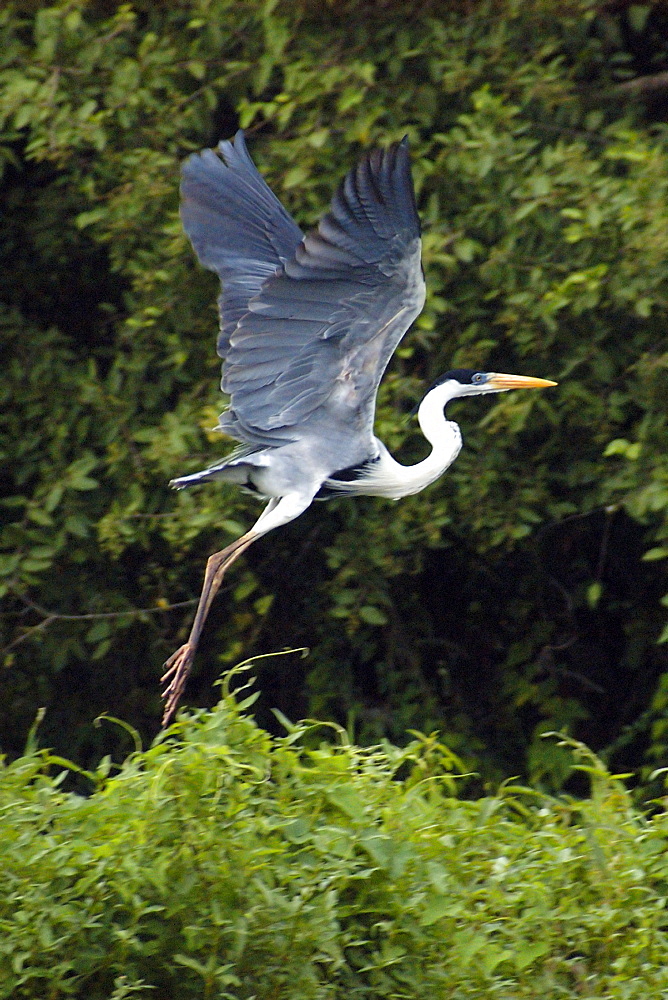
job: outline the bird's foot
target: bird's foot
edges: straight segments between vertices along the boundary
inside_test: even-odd
[[[186,682],[192,666],[195,650],[193,645],[185,643],[164,663],[165,671],[161,678],[161,683],[167,684],[162,693],[165,703],[162,721],[163,727],[167,725],[175,713],[184,690]]]

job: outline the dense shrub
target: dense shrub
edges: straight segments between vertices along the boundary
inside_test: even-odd
[[[105,764],[89,776],[92,786],[87,798],[62,790],[62,761],[31,752],[3,769],[0,778],[0,997],[103,1000],[146,994],[161,1000],[355,998],[497,997],[502,998],[659,998],[668,990],[668,942],[665,906],[668,825],[663,812],[649,821],[635,812],[623,787],[580,744],[572,747],[574,763],[590,776],[593,792],[589,801],[558,800],[509,785],[474,803],[458,796],[464,782],[457,759],[432,737],[418,737],[402,751],[388,744],[364,749],[349,743],[343,731],[312,725],[289,726],[287,736],[271,739],[226,694],[214,711],[183,719],[149,751],[133,753],[113,775]]]
[[[246,126],[253,155],[273,187],[305,227],[316,221],[341,175],[367,146],[409,135],[421,216],[429,294],[426,310],[399,351],[379,395],[378,432],[405,462],[423,455],[414,424],[401,421],[430,381],[455,363],[559,378],[556,392],[458,405],[467,447],[444,481],[398,505],[372,500],[321,505],[263,544],[236,570],[211,619],[187,696],[204,703],[221,666],[253,653],[304,645],[312,654],[266,671],[267,700],[293,717],[308,714],[354,724],[359,741],[403,740],[407,727],[440,728],[458,752],[493,776],[522,772],[558,785],[564,758],[539,738],[544,729],[566,728],[623,764],[651,768],[667,756],[666,697],[665,560],[668,553],[667,322],[668,158],[665,129],[609,89],[634,67],[624,56],[624,38],[642,34],[654,47],[655,70],[665,54],[648,11],[632,4],[631,35],[612,30],[624,16],[590,0],[407,4],[305,0],[173,0],[119,5],[81,0],[43,4],[13,0],[0,9],[0,325],[4,355],[0,373],[0,452],[3,466],[0,583],[4,599],[1,719],[4,746],[17,753],[38,706],[47,705],[43,738],[83,763],[100,758],[107,739],[90,725],[97,711],[112,710],[147,732],[157,728],[159,668],[187,630],[205,558],[255,519],[255,502],[216,485],[174,496],[166,481],[222,454],[228,445],[207,432],[221,406],[214,349],[216,280],[197,266],[177,218],[178,165],[188,153]]]

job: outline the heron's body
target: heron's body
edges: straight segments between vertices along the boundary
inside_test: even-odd
[[[243,449],[200,472],[174,480],[174,486],[181,488],[203,482],[220,481],[236,484],[266,499],[281,498],[291,494],[312,492],[311,500],[345,496],[377,496],[395,500],[420,492],[442,475],[461,450],[462,438],[458,424],[444,418],[443,393],[431,392],[423,401],[418,411],[418,419],[423,433],[432,446],[431,454],[423,461],[413,466],[403,466],[395,460],[381,441],[373,434],[368,448],[353,447],[349,441],[340,450],[349,464],[341,466],[340,461],[326,462],[327,454],[318,457],[318,440],[310,438],[248,453]],[[313,473],[309,485],[297,471],[306,467]]]
[[[444,416],[447,403],[460,396],[556,384],[545,380],[462,370],[449,371],[432,386],[418,409],[419,426],[432,447],[427,459],[409,468],[397,463],[373,431],[376,396],[381,377],[397,345],[424,305],[425,287],[420,258],[420,227],[415,203],[406,141],[368,154],[346,176],[317,230],[304,235],[269,189],[251,161],[241,131],[233,141],[191,157],[183,167],[181,218],[201,263],[221,278],[219,354],[224,359],[222,385],[231,402],[218,423],[221,431],[241,443],[233,453],[207,469],[172,481],[176,489],[215,480],[236,484],[270,500],[256,524],[238,540],[210,558],[190,640],[168,661],[165,721],[176,708],[208,609],[227,568],[254,540],[302,513],[316,498],[368,495],[396,499],[419,492],[439,477],[460,452],[462,441],[458,425]]]

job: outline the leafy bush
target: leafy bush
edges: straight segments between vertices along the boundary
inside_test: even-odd
[[[147,995],[174,1000],[208,997],[247,999],[493,997],[505,998],[658,997],[668,989],[668,942],[665,907],[668,821],[664,812],[649,820],[634,811],[625,790],[582,745],[571,744],[575,766],[590,775],[592,794],[587,802],[552,798],[510,785],[476,802],[458,795],[466,779],[453,755],[433,737],[418,736],[407,748],[355,746],[335,727],[330,742],[320,724],[287,725],[287,736],[272,739],[245,714],[253,695],[238,703],[227,691],[214,711],[183,718],[147,752],[134,752],[112,776],[107,762],[91,775],[92,791],[86,798],[62,790],[62,759],[33,751],[3,769],[0,780],[0,928],[0,998],[101,998]]]
[[[107,709],[154,733],[160,709],[156,677],[187,629],[205,560],[258,515],[253,501],[214,485],[174,496],[166,482],[227,450],[209,431],[221,406],[214,344],[216,280],[197,266],[177,218],[178,165],[187,154],[247,126],[253,155],[274,189],[304,226],[311,225],[362,148],[410,135],[430,295],[425,312],[402,345],[379,394],[378,433],[407,462],[423,456],[421,438],[402,420],[430,381],[454,363],[543,375],[561,380],[555,393],[458,405],[467,446],[443,482],[395,506],[373,500],[319,505],[284,532],[268,537],[233,575],[211,618],[187,695],[204,703],[221,666],[257,652],[303,645],[312,649],[307,672],[298,660],[263,680],[270,699],[293,717],[307,714],[354,722],[359,741],[402,740],[407,727],[445,730],[455,749],[493,776],[523,772],[558,785],[564,768],[539,737],[546,728],[568,729],[619,762],[652,769],[667,754],[665,613],[668,500],[667,371],[668,149],[665,130],[608,93],[619,73],[610,8],[585,0],[495,0],[488,3],[370,3],[366,0],[175,0],[115,5],[81,0],[43,4],[13,0],[0,10],[1,325],[0,443],[3,471],[0,571],[5,649],[0,719],[5,747],[17,753],[38,705],[47,705],[45,740],[86,764],[108,749],[90,719]],[[651,21],[633,4],[638,31]]]

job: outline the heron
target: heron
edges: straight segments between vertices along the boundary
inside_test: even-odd
[[[189,639],[165,662],[163,725],[170,721],[182,695],[208,611],[228,569],[257,539],[297,518],[317,499],[365,495],[396,500],[419,492],[439,478],[456,458],[463,444],[459,425],[446,417],[445,407],[455,399],[516,389],[538,389],[558,384],[547,379],[457,368],[440,376],[428,390],[417,409],[418,423],[432,451],[424,460],[408,467],[398,463],[374,433],[376,397],[381,378],[399,342],[424,307],[425,284],[421,261],[421,232],[414,192],[407,139],[367,152],[341,183],[318,227],[305,235],[267,185],[250,157],[242,129],[233,138],[189,157],[182,166],[181,219],[199,262],[220,277],[218,354],[223,360],[221,388],[230,400],[217,429],[240,444],[228,456],[203,470],[170,481],[176,490],[212,481],[236,484],[268,501],[252,528],[209,558]]]

